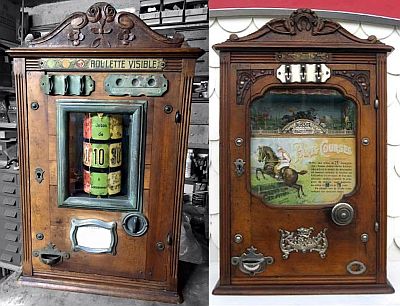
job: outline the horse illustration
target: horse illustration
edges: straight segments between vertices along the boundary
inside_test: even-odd
[[[258,161],[264,163],[264,168],[256,168],[256,179],[260,181],[259,174],[260,172],[265,180],[265,174],[275,178],[275,167],[279,162],[279,158],[272,149],[268,146],[259,146],[257,150],[258,157]],[[305,196],[302,185],[298,184],[297,185],[298,175],[303,175],[307,173],[307,171],[303,170],[299,172],[289,167],[286,166],[280,169],[280,175],[282,178],[285,185],[297,189],[298,197],[301,198],[301,194]]]

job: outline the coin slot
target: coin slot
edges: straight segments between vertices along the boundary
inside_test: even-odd
[[[137,78],[133,78],[132,81],[132,86],[137,87],[138,87],[139,83],[139,80]]]
[[[155,86],[156,82],[154,78],[150,78],[148,81],[148,86],[152,87]]]

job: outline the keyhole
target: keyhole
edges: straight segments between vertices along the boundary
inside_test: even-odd
[[[43,175],[44,173],[43,169],[39,168],[36,168],[35,171],[35,177],[36,181],[40,184],[43,181],[44,177]]]

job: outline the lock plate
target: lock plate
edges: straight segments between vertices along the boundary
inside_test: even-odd
[[[35,171],[35,180],[40,184],[44,179],[44,173],[45,171],[41,168],[36,168]]]
[[[245,171],[245,166],[246,162],[242,159],[239,158],[234,161],[236,175],[239,177],[243,175]]]

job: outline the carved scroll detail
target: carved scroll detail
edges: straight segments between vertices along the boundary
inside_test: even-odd
[[[272,69],[262,69],[252,70],[248,69],[250,70],[240,70],[238,71],[237,80],[237,95],[236,102],[239,106],[240,105],[244,104],[244,97],[245,97],[248,90],[250,89],[251,85],[255,83],[257,79],[261,78],[261,77],[274,74],[274,70]]]
[[[301,32],[309,32],[313,35],[322,35],[331,34],[335,32],[341,28],[340,24],[333,22],[329,20],[318,17],[315,12],[309,9],[299,9],[295,11],[287,18],[274,19],[266,24],[263,30],[271,31],[275,33],[287,35],[295,35]],[[234,34],[229,37],[230,41],[240,40],[238,36]],[[375,37],[369,40],[375,39],[376,42],[376,37]]]
[[[362,95],[363,101],[365,105],[369,105],[370,103],[370,76],[369,71],[345,70],[339,71],[335,70],[337,71],[333,71],[332,75],[344,78],[350,81],[356,87],[358,92]]]
[[[299,9],[292,13],[288,19],[282,19],[283,22],[279,24],[272,24],[270,27],[271,30],[277,33],[294,35],[297,32],[307,31],[311,31],[313,36],[314,35],[329,34],[334,32],[339,29],[339,25],[332,27],[327,26],[328,21],[317,16],[316,13],[308,9]]]
[[[290,253],[295,252],[310,253],[314,251],[319,253],[319,254],[322,259],[326,257],[326,253],[328,246],[328,241],[326,235],[327,227],[321,231],[315,236],[311,236],[314,230],[314,227],[306,228],[302,227],[292,232],[282,229],[278,229],[281,235],[280,242],[280,248],[283,253],[282,258],[288,260]]]
[[[390,50],[390,48],[379,41],[372,35],[366,39],[362,39],[355,36],[342,27],[339,23],[323,18],[318,17],[315,12],[308,9],[298,9],[292,13],[289,17],[274,19],[268,22],[256,32],[239,38],[236,34],[231,34],[226,43],[216,45],[215,47],[217,50],[233,46],[237,47],[239,46],[245,48],[252,47],[258,43],[262,46],[266,47],[270,46],[269,42],[278,42],[287,43],[289,38],[284,36],[291,36],[289,45],[293,43],[299,43],[299,48],[305,41],[309,41],[308,45],[323,46],[325,41],[333,47],[337,44],[347,43],[348,44],[358,44],[361,46],[370,46],[372,45],[385,50]],[[314,40],[313,36],[324,36],[323,41]],[[239,45],[241,42],[246,44]],[[352,48],[356,47],[353,45]]]
[[[117,13],[116,9],[111,5],[105,2],[100,2],[91,6],[86,13],[78,12],[73,14],[65,20],[54,30],[42,38],[36,39],[29,42],[29,46],[33,47],[40,46],[64,46],[65,40],[70,43],[68,46],[80,47],[101,48],[121,47],[128,46],[139,37],[137,44],[143,47],[158,47],[166,45],[172,47],[181,47],[184,39],[182,35],[178,33],[171,38],[168,38],[153,31],[137,16],[131,13],[125,12]]]

